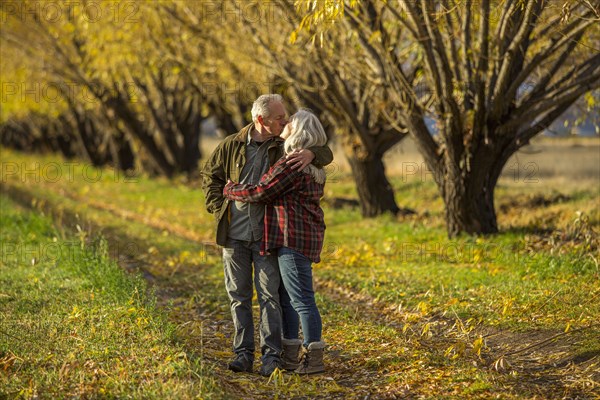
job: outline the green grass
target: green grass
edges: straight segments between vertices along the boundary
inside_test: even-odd
[[[600,293],[600,252],[598,234],[600,227],[600,197],[597,186],[582,187],[565,192],[553,185],[498,185],[496,199],[500,234],[476,238],[465,236],[448,240],[443,221],[443,204],[432,181],[393,176],[389,179],[396,190],[397,204],[417,211],[417,217],[396,218],[388,215],[370,219],[362,219],[358,210],[325,209],[327,221],[326,241],[323,263],[316,266],[319,275],[383,301],[412,309],[426,301],[431,313],[453,312],[465,318],[482,319],[486,324],[514,329],[563,329],[568,325],[585,326],[600,317],[600,302],[596,301]],[[335,184],[328,185],[328,197],[356,196],[349,179],[340,173]],[[537,198],[551,199],[561,194],[566,198],[545,207],[529,205]]]
[[[586,251],[583,245],[568,250],[561,254],[552,254],[552,248],[536,251],[529,249],[525,235],[507,232],[492,237],[447,239],[442,229],[396,222],[390,216],[365,221],[340,218],[334,210],[327,232],[326,253],[322,264],[316,266],[320,276],[337,281],[384,301],[413,308],[425,300],[434,312],[446,310],[449,303],[458,315],[482,318],[488,324],[523,329],[529,327],[564,329],[567,324],[587,325],[600,314],[600,302],[589,302],[589,298],[600,293],[598,286],[599,270],[592,252]],[[535,316],[530,313],[539,312],[543,304],[544,314]]]
[[[304,393],[313,396],[355,398],[393,393],[401,397],[446,398],[519,398],[590,397],[598,387],[599,327],[595,324],[600,318],[600,282],[598,236],[600,225],[600,197],[597,186],[563,190],[560,186],[500,184],[495,196],[501,233],[495,236],[447,238],[443,218],[443,205],[432,182],[391,177],[399,205],[417,210],[417,216],[362,219],[358,210],[325,208],[327,227],[323,262],[314,266],[318,285],[318,299],[324,319],[324,338],[330,344],[328,364],[334,366],[326,376],[302,379],[285,375],[267,382],[255,376],[231,375],[222,367],[230,355],[230,317],[222,280],[222,270],[218,249],[212,245],[213,223],[203,206],[203,194],[193,185],[135,176],[134,183],[108,179],[91,182],[83,178],[83,165],[72,180],[34,181],[16,176],[2,176],[8,186],[29,192],[37,209],[49,205],[60,222],[62,213],[79,216],[80,236],[56,236],[61,240],[79,241],[82,236],[96,236],[86,223],[136,240],[137,255],[159,289],[178,292],[161,308],[178,328],[171,338],[183,343],[186,355],[202,339],[199,330],[212,339],[203,349],[209,372],[228,385],[223,391],[235,397],[295,397]],[[326,187],[326,197],[357,197],[350,176],[340,173]],[[2,150],[8,161],[31,164],[37,157]],[[511,367],[495,368],[503,355],[516,352],[506,358]],[[34,296],[26,295],[24,301],[43,305]],[[527,351],[527,346],[549,339],[547,343]],[[105,285],[102,273],[94,285]],[[49,164],[55,158],[39,158]],[[550,201],[558,195],[565,196],[559,201]],[[136,292],[129,286],[123,294]],[[79,308],[89,313],[88,304]]]
[[[55,228],[48,217],[20,209],[3,195],[1,201],[2,229],[0,235],[2,246],[2,262],[0,270],[0,308],[2,312],[0,339],[0,395],[10,398],[49,398],[91,397],[114,398],[137,397],[162,399],[208,397],[220,393],[207,367],[200,358],[188,353],[175,340],[174,327],[156,306],[156,300],[141,277],[127,274],[109,258],[106,241],[100,237],[85,238],[70,235]]]

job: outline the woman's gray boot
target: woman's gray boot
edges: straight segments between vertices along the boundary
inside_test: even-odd
[[[326,344],[322,341],[310,343],[308,347],[302,350],[303,352],[300,366],[293,372],[300,374],[310,374],[321,373],[325,371],[323,357]]]
[[[282,353],[282,368],[289,371],[297,369],[300,365],[299,355],[302,342],[300,339],[287,339],[283,338],[282,341],[283,352]]]

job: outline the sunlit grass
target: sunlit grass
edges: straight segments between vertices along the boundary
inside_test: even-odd
[[[391,176],[399,206],[414,209],[418,214],[401,218],[389,215],[363,220],[358,209],[325,207],[327,227],[323,262],[314,266],[324,323],[324,338],[330,345],[330,374],[303,381],[289,375],[266,383],[256,376],[231,376],[221,369],[230,355],[230,338],[219,327],[230,322],[218,248],[212,244],[213,219],[204,209],[202,192],[196,186],[138,177],[135,183],[114,182],[94,183],[84,181],[34,182],[2,177],[5,183],[23,189],[37,198],[35,207],[43,207],[43,203],[81,217],[81,228],[86,232],[85,220],[136,239],[136,257],[145,261],[144,269],[163,287],[180,293],[165,307],[171,319],[183,325],[175,336],[191,343],[198,340],[199,323],[214,336],[213,349],[207,349],[220,377],[243,389],[248,397],[277,393],[281,396],[336,394],[359,399],[370,393],[394,393],[400,396],[447,396],[485,398],[500,394],[507,398],[532,397],[538,388],[536,379],[546,379],[542,369],[531,372],[527,385],[519,374],[525,361],[511,358],[510,363],[522,363],[503,374],[495,370],[500,355],[527,345],[511,338],[521,333],[532,342],[540,331],[550,336],[581,330],[569,343],[567,355],[596,354],[598,329],[594,324],[600,316],[597,231],[600,225],[600,196],[595,185],[566,189],[548,184],[536,186],[501,182],[495,193],[500,235],[448,239],[444,227],[442,203],[433,182],[399,176]],[[341,172],[326,185],[326,198],[340,197],[357,198],[350,175]],[[570,384],[576,394],[586,393],[587,370],[582,367]],[[548,350],[534,356],[558,360],[561,353]],[[193,315],[200,306],[209,314],[199,322]],[[32,156],[8,153],[15,161],[34,160]],[[557,377],[566,372],[565,368],[552,371]]]
[[[220,392],[209,372],[210,367],[175,343],[174,327],[155,305],[155,297],[148,293],[146,282],[140,277],[128,275],[108,257],[106,242],[98,237],[71,236],[55,229],[48,217],[18,209],[7,197],[1,196],[2,229],[0,234],[2,243],[2,263],[0,268],[2,321],[0,336],[0,384],[2,396],[30,398],[97,397],[189,398],[218,396]]]

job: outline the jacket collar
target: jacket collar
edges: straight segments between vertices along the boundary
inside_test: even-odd
[[[241,129],[236,135],[234,139],[234,140],[238,142],[247,143],[248,141],[248,136],[250,132],[254,129],[254,123],[252,122]],[[274,141],[277,142],[282,141],[284,140],[279,137],[274,137]]]
[[[250,132],[253,128],[254,130],[254,123],[250,123],[241,129],[236,135],[234,140],[240,142],[245,143],[247,139],[249,131]]]

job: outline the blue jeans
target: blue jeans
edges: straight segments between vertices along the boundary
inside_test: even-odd
[[[260,241],[250,242],[228,239],[227,243],[223,250],[225,285],[230,301],[230,307],[235,329],[233,344],[234,351],[237,355],[245,354],[250,360],[254,360],[254,325],[252,309],[253,285],[253,274],[260,310],[260,343],[263,363],[273,359],[279,359],[282,349],[281,338],[282,334],[281,311],[279,300],[280,279],[277,264],[277,259],[274,255],[260,256]]]
[[[305,346],[313,342],[321,341],[322,325],[321,317],[315,301],[312,278],[312,262],[302,254],[289,248],[283,247],[278,250],[278,258],[282,284],[279,291],[283,318],[283,333],[285,339],[298,339],[299,322],[301,323]]]

